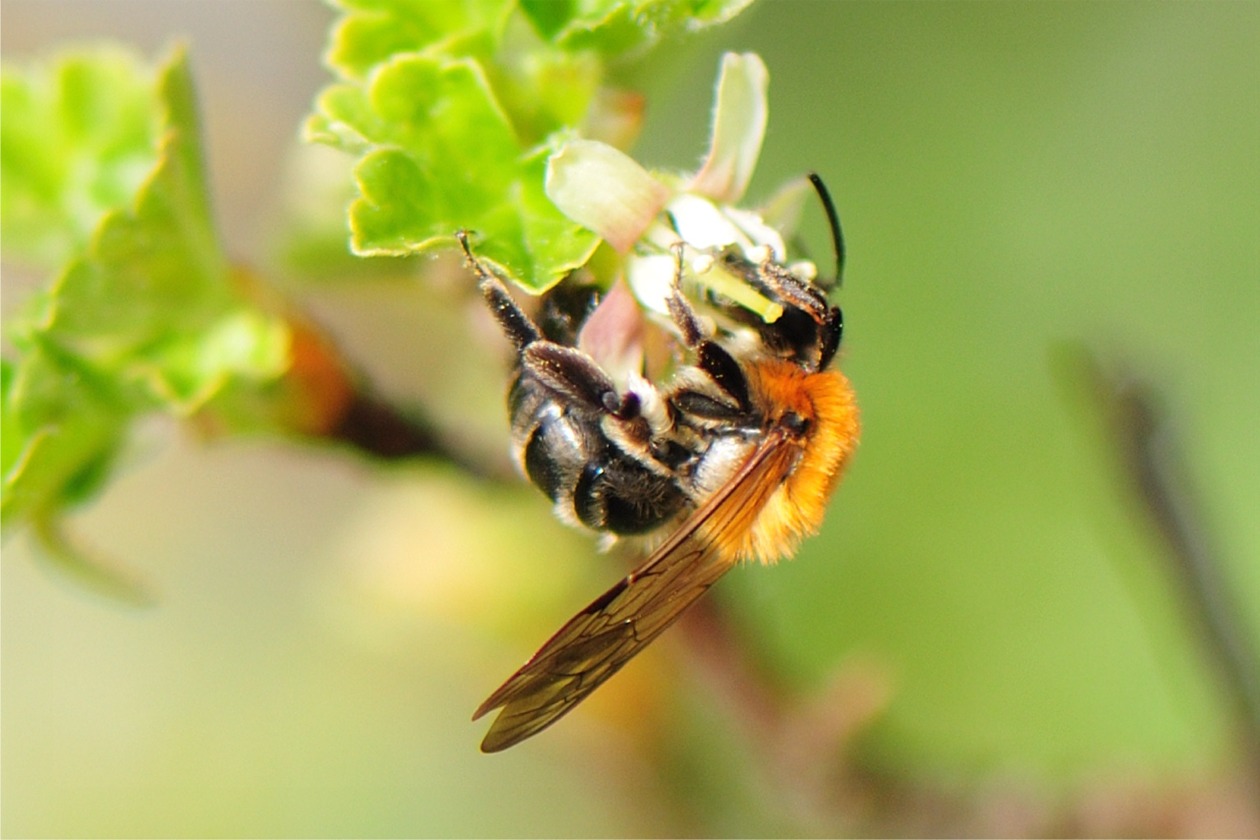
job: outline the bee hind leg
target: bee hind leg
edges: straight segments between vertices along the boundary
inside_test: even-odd
[[[512,342],[518,353],[522,353],[527,347],[541,339],[541,332],[527,313],[516,304],[502,281],[489,267],[473,254],[469,242],[469,231],[461,230],[455,234],[468,263],[478,277],[480,289],[495,318],[508,338]]]
[[[591,357],[579,350],[563,346],[547,340],[538,340],[526,347],[521,354],[520,362],[523,371],[558,396],[592,414],[609,414],[625,420],[637,414],[638,401],[629,394],[620,397],[612,380]]]

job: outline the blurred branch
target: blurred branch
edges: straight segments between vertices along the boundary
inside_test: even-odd
[[[1163,836],[1255,836],[1260,819],[1255,810],[1252,779],[1237,774],[1169,783],[1126,775],[1098,778],[1064,796],[1056,795],[1022,776],[997,774],[986,780],[944,782],[930,774],[915,776],[863,765],[852,758],[852,740],[886,708],[894,690],[893,678],[884,664],[861,657],[839,664],[830,682],[812,697],[793,696],[762,664],[719,599],[704,598],[679,622],[691,663],[752,750],[768,804],[806,836],[962,836],[1030,837]]]
[[[419,457],[443,460],[479,478],[494,481],[510,481],[514,474],[506,460],[475,456],[454,445],[455,441],[417,409],[404,410],[382,397],[369,379],[354,369],[354,365],[328,331],[291,302],[281,300],[255,280],[256,295],[269,294],[271,306],[282,311],[291,334],[291,362],[285,374],[286,388],[281,390],[274,422],[283,430],[305,438],[346,445],[360,454],[379,461],[411,460]]]
[[[359,390],[354,393],[335,426],[325,434],[328,439],[346,444],[363,454],[384,461],[404,460],[420,457],[430,457],[445,461],[483,480],[500,482],[512,480],[513,474],[501,464],[487,459],[471,457],[450,444],[432,425],[410,414],[405,414],[387,402],[366,390]]]
[[[1206,651],[1232,704],[1243,739],[1243,748],[1256,782],[1260,782],[1260,660],[1224,574],[1221,555],[1210,536],[1186,461],[1184,446],[1160,394],[1147,378],[1118,364],[1107,369],[1089,348],[1078,344],[1062,351],[1058,360],[1063,373],[1075,385],[1083,385],[1087,396],[1103,419],[1112,448],[1119,459],[1123,475],[1142,505],[1143,511],[1167,547],[1173,572]]]
[[[855,775],[848,755],[854,737],[884,711],[892,695],[892,679],[881,662],[858,656],[839,663],[823,688],[804,696],[785,689],[780,678],[766,669],[720,599],[704,598],[679,623],[691,662],[740,730],[743,740],[755,750],[761,781],[768,794],[768,801],[805,833],[822,836],[853,833],[865,813],[868,792]]]

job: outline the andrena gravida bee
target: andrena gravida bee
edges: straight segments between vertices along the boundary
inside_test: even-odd
[[[827,304],[828,287],[796,273],[770,255],[756,262],[733,246],[714,255],[724,270],[782,307],[783,314],[771,324],[727,301],[703,300],[718,326],[711,329],[681,292],[685,243],[676,243],[677,272],[666,302],[671,323],[691,363],[680,366],[662,388],[636,376],[621,390],[592,357],[577,348],[572,318],[548,317],[548,301],[537,324],[513,300],[502,281],[472,254],[466,233],[458,236],[485,298],[517,353],[509,397],[515,453],[524,471],[552,500],[561,519],[613,535],[667,534],[633,572],[574,616],[476,710],[473,720],[502,707],[480,747],[487,753],[506,749],[544,729],[565,715],[667,628],[731,567],[747,559],[769,564],[793,553],[801,539],[818,531],[831,493],[858,441],[858,413],[851,385],[840,372],[829,369],[843,333],[841,309]],[[811,175],[831,224],[839,280],[845,252],[838,217],[821,179]]]

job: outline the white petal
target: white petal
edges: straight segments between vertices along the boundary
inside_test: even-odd
[[[663,315],[669,315],[667,300],[671,291],[676,271],[676,258],[669,254],[655,254],[635,257],[628,261],[626,274],[628,282],[636,298],[645,306]]]
[[[761,257],[752,253],[755,248],[768,248],[773,259],[780,262],[785,258],[786,248],[781,234],[774,228],[766,224],[758,213],[733,207],[726,207],[723,212],[733,225],[738,228],[753,246],[745,249],[745,255],[757,262]]]
[[[694,249],[719,249],[735,243],[743,244],[740,229],[717,207],[711,202],[698,196],[684,193],[677,196],[669,204],[669,210],[677,229],[678,237]]]

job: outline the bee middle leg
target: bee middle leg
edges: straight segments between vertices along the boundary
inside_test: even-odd
[[[683,274],[685,244],[680,241],[675,245],[676,261],[676,271],[667,304],[671,316],[686,346],[696,352],[698,365],[714,382],[722,392],[733,400],[737,409],[742,412],[750,409],[751,405],[747,380],[738,362],[718,343],[706,337],[699,318],[691,305],[682,294],[680,286]]]

